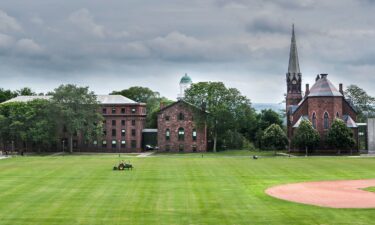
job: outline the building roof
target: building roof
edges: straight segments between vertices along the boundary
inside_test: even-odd
[[[295,35],[294,29],[294,25],[293,23],[292,29],[292,33],[290,51],[289,64],[288,69],[288,73],[293,74],[298,74],[300,73],[300,69],[299,64],[297,47]]]
[[[191,84],[192,83],[192,79],[185,73],[185,75],[181,78],[180,83],[181,84]]]
[[[348,115],[344,115],[343,118],[343,120],[348,128],[357,128],[358,126],[356,122]]]
[[[97,99],[100,104],[138,104],[138,103],[132,100],[121,95],[97,95]],[[38,99],[42,99],[49,100],[53,97],[51,96],[18,96],[16,97],[11,99],[3,103],[18,102],[27,102],[32,101]]]
[[[327,74],[322,74],[322,77],[316,81],[316,83],[311,87],[310,92],[308,95],[308,97],[326,97],[343,96],[329,80],[328,81]]]
[[[183,103],[187,105],[192,107],[193,108],[201,111],[206,113],[210,113],[206,110],[203,110],[203,109],[197,106],[182,99],[179,99],[179,100],[171,104],[160,109],[158,113],[160,113],[165,110],[179,103]]]
[[[293,126],[293,128],[298,128],[300,126],[301,122],[305,120],[309,121],[308,115],[304,115],[302,116],[298,119],[298,120]]]

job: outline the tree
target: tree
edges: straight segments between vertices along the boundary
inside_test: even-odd
[[[52,114],[50,113],[51,105],[48,100],[34,100],[30,102],[13,102],[0,105],[0,138],[4,146],[4,141],[9,141],[15,143],[20,143],[24,144],[27,150],[28,143],[32,143],[40,150],[41,147],[45,147],[56,141],[56,123]]]
[[[88,87],[78,87],[75,85],[70,84],[66,85],[62,85],[55,89],[52,97],[52,101],[59,117],[60,117],[59,121],[63,121],[64,124],[60,124],[65,127],[69,137],[69,144],[70,152],[73,152],[73,138],[74,134],[81,135],[87,140],[91,140],[101,135],[102,133],[102,122],[104,118],[102,116],[99,112],[100,107],[97,100],[96,96],[93,92],[89,91]]]
[[[113,95],[121,95],[137,102],[147,103],[146,104],[147,115],[146,120],[146,127],[149,128],[156,128],[157,126],[157,113],[159,112],[160,108],[160,103],[164,103],[162,104],[167,105],[173,103],[173,102],[164,97],[160,97],[160,94],[146,87],[143,87],[135,86],[119,91],[114,91],[110,94]]]
[[[6,90],[2,88],[0,88],[0,103],[4,102],[8,100],[17,96],[17,93],[14,92],[10,90]]]
[[[319,145],[320,140],[320,136],[318,132],[313,127],[310,121],[306,120],[303,120],[300,124],[296,131],[296,132],[293,138],[293,145],[295,145],[300,148],[305,149],[306,153],[306,157],[308,154],[308,150],[313,148]]]
[[[366,122],[366,121],[368,117],[375,114],[375,98],[367,94],[366,91],[355,85],[349,85],[345,91],[345,95],[352,103],[355,107],[357,111],[358,115],[358,121],[361,122]]]
[[[263,109],[256,117],[256,130],[253,132],[254,136],[255,134],[254,139],[258,148],[262,149],[264,148],[262,139],[265,129],[269,127],[270,125],[275,124],[279,125],[281,128],[283,123],[280,114],[271,109]]]
[[[200,82],[194,84],[188,89],[185,92],[185,96],[184,100],[197,106],[200,107],[204,104],[206,109],[209,113],[207,117],[194,117],[201,123],[206,121],[210,136],[213,138],[213,150],[215,153],[217,149],[218,137],[222,140],[226,140],[225,133],[229,130],[236,131],[240,129],[240,124],[245,122],[240,120],[251,116],[245,114],[247,113],[255,112],[250,110],[244,110],[246,107],[251,109],[251,105],[250,100],[240,94],[238,90],[234,88],[228,88],[221,82]]]
[[[22,88],[16,91],[17,95],[26,96],[33,96],[38,95],[33,91],[32,90],[32,89],[28,87],[23,87],[25,88]]]
[[[281,150],[285,149],[288,144],[288,139],[285,133],[281,127],[277,124],[273,124],[266,128],[265,130],[262,139],[263,142],[265,147],[271,150]]]
[[[332,124],[328,132],[327,138],[327,142],[330,146],[335,148],[336,149],[338,154],[340,154],[342,149],[344,150],[353,148],[355,144],[355,140],[353,138],[353,134],[351,129],[347,127],[343,120],[339,119],[335,119]]]

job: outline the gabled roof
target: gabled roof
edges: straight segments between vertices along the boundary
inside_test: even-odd
[[[321,78],[311,87],[310,92],[308,95],[308,97],[326,97],[343,96],[336,88],[328,79],[326,76],[322,76],[322,78]]]
[[[140,104],[132,100],[121,95],[97,95],[97,99],[100,104]],[[2,103],[19,102],[27,102],[32,101],[38,99],[42,99],[49,100],[53,97],[51,96],[18,96]]]
[[[358,126],[356,122],[348,115],[344,115],[343,118],[343,120],[348,128],[357,128]]]
[[[179,99],[179,100],[161,109],[160,109],[158,113],[160,113],[165,110],[169,108],[174,106],[175,105],[179,103],[183,103],[188,105],[203,112],[208,113],[210,112],[202,110],[202,108],[198,107],[197,106],[182,99]]]
[[[293,126],[293,128],[298,128],[300,126],[301,122],[306,120],[309,121],[308,115],[304,115],[302,116],[298,119],[298,120]]]

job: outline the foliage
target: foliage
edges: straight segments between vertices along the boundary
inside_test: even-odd
[[[0,103],[4,102],[20,95],[27,96],[36,95],[36,94],[32,89],[28,87],[25,87],[15,91],[10,90],[6,90],[2,88],[0,88]]]
[[[13,102],[0,105],[0,138],[4,145],[12,141],[16,143],[19,141],[25,144],[26,150],[28,143],[33,143],[39,150],[47,147],[56,142],[56,123],[51,113],[51,103],[45,100],[35,100],[30,102]]]
[[[356,109],[358,114],[357,118],[358,122],[366,122],[367,118],[370,116],[374,116],[375,114],[375,98],[367,94],[366,91],[355,85],[349,85],[345,91],[345,96],[352,102]]]
[[[160,103],[163,103],[164,105],[168,105],[172,103],[173,102],[164,97],[160,97],[160,94],[146,87],[142,87],[136,86],[119,91],[114,91],[110,94],[113,95],[121,95],[128,98],[138,102],[146,103],[147,116],[146,121],[146,128],[157,128],[157,114],[160,109]]]
[[[56,121],[63,121],[63,124],[60,124],[60,127],[65,127],[69,137],[70,151],[73,152],[73,134],[82,135],[86,141],[90,141],[96,139],[102,135],[102,123],[104,118],[102,116],[99,112],[100,107],[97,100],[96,96],[93,92],[89,91],[88,87],[78,87],[69,83],[68,85],[62,85],[55,89],[53,94],[52,101],[56,114],[60,118]]]
[[[271,109],[263,109],[258,116],[258,129],[264,130],[270,126],[270,125],[275,124],[279,126],[280,127],[282,127],[283,122],[281,118],[280,114]]]
[[[336,148],[339,154],[341,149],[342,150],[353,148],[355,144],[355,140],[353,138],[353,133],[351,129],[347,127],[345,123],[340,119],[335,119],[332,124],[328,132],[327,138],[327,142],[330,146]]]
[[[264,149],[263,142],[262,138],[265,130],[266,129],[273,124],[276,124],[281,127],[283,122],[280,114],[271,109],[263,109],[256,117],[256,122],[257,126],[256,127],[256,131],[253,132],[253,139],[256,144],[257,148]]]
[[[266,128],[263,135],[262,140],[264,144],[263,148],[264,147],[270,150],[285,150],[288,144],[288,139],[285,133],[281,127],[277,124],[273,124]]]
[[[251,108],[250,100],[243,96],[236,88],[228,88],[221,82],[202,82],[193,84],[189,89],[185,91],[185,98],[184,100],[197,106],[197,107],[201,107],[203,103],[209,113],[207,117],[200,117],[200,120],[204,119],[207,124],[210,137],[214,140],[213,149],[214,153],[217,149],[218,139],[224,140],[228,138],[225,135],[228,130],[239,132],[240,130],[244,131],[251,130],[251,124],[246,119],[250,120],[254,118],[255,110]]]
[[[319,145],[320,140],[320,136],[318,132],[313,127],[310,121],[306,120],[303,120],[300,124],[296,131],[296,132],[293,138],[293,145],[300,148],[308,150],[309,148],[310,150]]]

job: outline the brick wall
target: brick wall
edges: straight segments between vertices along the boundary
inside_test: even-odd
[[[176,103],[163,109],[158,115],[158,144],[161,151],[170,151],[177,152],[181,150],[185,152],[203,152],[207,151],[207,130],[205,125],[202,127],[197,127],[194,118],[194,110],[199,110],[182,101]],[[179,140],[178,133],[180,128],[184,128],[184,140]],[[196,140],[193,140],[193,129],[196,129],[197,135]],[[169,140],[167,140],[166,135],[167,128],[170,132]],[[182,121],[179,117],[180,113],[182,113],[184,118]]]

